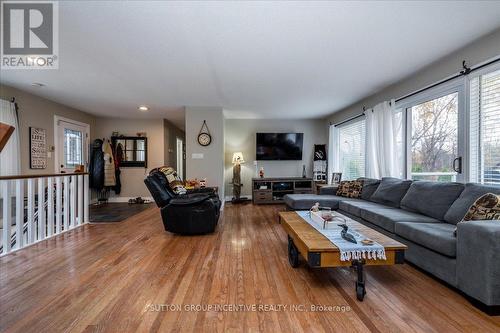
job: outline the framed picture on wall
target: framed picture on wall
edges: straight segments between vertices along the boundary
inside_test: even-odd
[[[46,130],[41,128],[29,127],[29,141],[30,163],[30,169],[46,169],[47,165],[47,155],[46,134]]]

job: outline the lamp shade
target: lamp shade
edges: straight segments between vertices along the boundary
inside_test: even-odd
[[[233,155],[232,162],[233,164],[240,163],[240,164],[245,162],[243,156],[242,152],[235,152]]]

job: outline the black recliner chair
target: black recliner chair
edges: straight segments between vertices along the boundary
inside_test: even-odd
[[[186,235],[203,234],[210,233],[214,231],[218,221],[220,213],[221,202],[217,195],[213,189],[202,189],[191,191],[184,195],[177,195],[172,191],[164,174],[154,169],[144,180],[157,205],[161,210],[161,214],[165,230],[174,233]]]

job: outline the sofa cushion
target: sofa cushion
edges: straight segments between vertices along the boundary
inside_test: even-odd
[[[365,200],[369,200],[378,187],[381,181],[382,180],[369,178],[362,177],[357,179],[363,181],[363,188],[361,194],[361,198]]]
[[[284,201],[286,205],[290,208],[294,210],[308,210],[318,201],[321,207],[329,207],[335,210],[339,208],[339,202],[346,200],[361,200],[359,199],[348,198],[332,195],[326,195],[304,194],[288,194],[284,196]]]
[[[361,208],[360,217],[367,221],[372,223],[394,234],[395,228],[395,224],[401,222],[409,222],[432,223],[438,223],[442,221],[416,213],[411,212],[401,209],[396,208],[392,208],[380,205],[379,207],[367,207]]]
[[[451,257],[456,257],[456,239],[454,236],[454,232],[455,226],[448,223],[425,223],[405,222],[403,223],[397,223],[395,227],[395,233],[400,236],[413,242],[444,255]]]
[[[449,223],[456,224],[461,221],[465,216],[467,212],[477,199],[487,193],[492,193],[500,196],[500,187],[493,186],[489,186],[473,183],[467,183],[464,190],[451,206],[444,216],[444,220]]]
[[[351,201],[353,200],[350,201],[341,201],[339,204],[339,209],[355,216],[360,217],[361,217],[361,209],[386,207],[380,204],[368,201],[361,200]]]
[[[392,207],[400,207],[401,200],[407,192],[412,182],[411,180],[404,180],[396,178],[384,177],[381,181],[378,187],[374,193],[370,198],[370,201],[376,202]]]
[[[446,213],[455,200],[459,197],[464,188],[464,185],[459,183],[423,181],[414,181],[411,185],[408,191],[401,201],[401,208],[416,212],[441,220],[443,220]]]
[[[328,185],[320,187],[318,195],[336,195],[336,193],[338,189],[338,185]]]

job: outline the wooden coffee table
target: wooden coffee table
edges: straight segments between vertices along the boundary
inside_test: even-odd
[[[365,278],[363,268],[364,265],[391,265],[404,263],[404,252],[407,248],[407,246],[385,235],[339,213],[338,214],[345,218],[348,226],[385,247],[386,260],[363,259],[359,260],[343,261],[340,260],[340,251],[332,242],[310,225],[294,211],[279,212],[279,218],[282,225],[288,236],[288,258],[291,266],[295,268],[299,266],[299,254],[303,257],[310,267],[317,268],[352,266],[357,270],[356,293],[358,300],[362,301],[366,293],[365,282]]]

